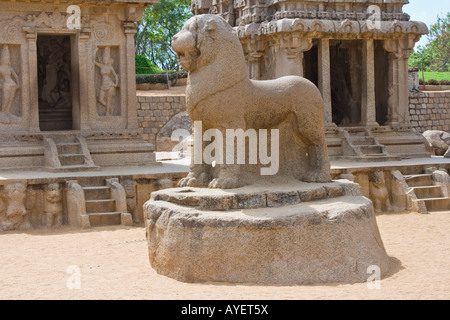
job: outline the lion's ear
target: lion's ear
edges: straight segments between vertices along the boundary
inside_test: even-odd
[[[214,19],[210,19],[206,22],[205,26],[205,30],[210,31],[212,31],[216,29],[216,21],[215,23]]]

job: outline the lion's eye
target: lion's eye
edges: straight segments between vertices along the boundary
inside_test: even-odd
[[[190,32],[194,32],[197,30],[195,30],[196,28],[196,24],[190,24],[188,29],[189,29]]]

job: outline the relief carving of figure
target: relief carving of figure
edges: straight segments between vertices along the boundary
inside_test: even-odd
[[[61,226],[63,223],[63,216],[62,195],[61,186],[57,183],[52,183],[47,186],[45,192],[44,213],[46,217],[46,227],[57,226]]]
[[[2,230],[31,229],[31,224],[26,216],[27,214],[26,209],[24,203],[26,192],[26,187],[24,183],[19,182],[17,183],[12,183],[4,186],[4,198],[7,204],[6,207],[6,211],[0,218],[0,229]]]
[[[1,102],[0,123],[10,123],[9,115],[11,114],[11,109],[16,92],[20,87],[19,83],[19,78],[17,74],[14,70],[11,65],[10,57],[10,53],[8,45],[4,45],[1,51],[0,68],[0,86],[2,94]]]
[[[115,98],[116,94],[116,89],[119,85],[119,78],[113,66],[114,60],[111,56],[111,51],[110,47],[106,47],[103,49],[103,53],[101,57],[101,61],[95,61],[95,65],[99,68],[101,79],[100,89],[97,100],[99,104],[106,108],[106,115],[114,115]]]
[[[376,170],[370,174],[370,196],[374,206],[375,212],[391,212],[392,208],[389,196],[383,170]]]

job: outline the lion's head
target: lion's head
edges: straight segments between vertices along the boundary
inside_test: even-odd
[[[60,185],[57,183],[52,183],[47,186],[45,196],[47,201],[51,203],[55,203],[61,201],[62,197],[62,193]]]
[[[227,52],[232,53],[237,52],[243,56],[238,59],[244,61],[244,57],[242,51],[242,47],[238,38],[233,32],[231,27],[221,16],[205,14],[206,15],[198,15],[193,17],[188,20],[180,31],[173,38],[172,43],[172,47],[179,57],[180,63],[183,68],[191,72],[196,70],[201,67],[208,65],[214,61],[220,56]]]

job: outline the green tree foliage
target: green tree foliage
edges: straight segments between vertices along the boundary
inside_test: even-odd
[[[443,17],[438,17],[437,22],[430,27],[430,32],[428,36],[428,43],[425,47],[419,46],[410,58],[410,67],[419,67],[423,66],[427,71],[448,71],[450,67],[450,13],[448,13]]]
[[[185,21],[189,19],[192,15],[190,11],[190,0],[160,0],[159,4],[150,7],[145,10],[143,18],[139,24],[138,32],[135,38],[136,53],[146,57],[158,68],[163,70],[167,69],[171,70],[178,69],[177,57],[175,52],[171,49],[171,42],[172,38],[182,27]]]
[[[450,64],[450,13],[447,13],[447,15],[443,17],[438,17],[438,21],[430,28],[430,33],[428,37],[429,41],[429,44],[432,49],[433,55],[433,62],[432,66],[436,68],[435,72],[436,71],[448,71]]]
[[[431,66],[433,59],[433,54],[429,46],[418,46],[418,47],[415,52],[412,53],[409,60],[409,66],[412,67],[423,67],[426,71]]]
[[[136,57],[135,61],[136,67],[136,74],[151,74],[160,71],[149,59],[144,56],[140,54],[137,54]]]

